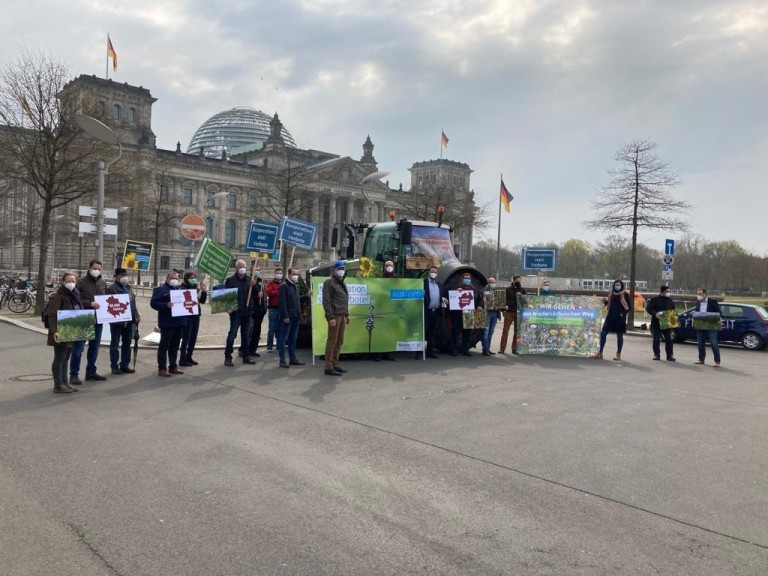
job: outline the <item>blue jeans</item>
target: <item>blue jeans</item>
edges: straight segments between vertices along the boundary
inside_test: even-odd
[[[234,342],[237,336],[238,330],[240,331],[240,339],[239,356],[245,358],[250,357],[249,349],[250,315],[245,316],[241,316],[234,312],[230,317],[230,328],[226,339],[225,358],[232,358],[234,346]]]
[[[290,318],[290,323],[281,322],[278,337],[278,344],[277,344],[280,362],[285,362],[285,346],[288,345],[288,355],[290,360],[296,360],[296,345],[300,320],[300,317]]]
[[[266,346],[267,350],[271,350],[274,342],[278,335],[280,327],[279,310],[278,308],[270,308],[268,311],[268,327],[267,342]]]
[[[498,312],[494,310],[493,311],[489,311],[488,324],[483,333],[482,342],[482,346],[483,352],[490,352],[490,346],[491,342],[495,329],[496,325],[498,321]]]
[[[602,353],[607,341],[607,336],[608,332],[603,330],[602,329],[600,336],[600,353]],[[619,332],[620,333],[616,333],[617,341],[617,354],[620,354],[623,348],[623,338],[624,334]]]
[[[111,338],[110,343],[110,363],[112,369],[123,369],[128,368],[131,360],[131,343],[133,322],[122,322],[120,323],[114,323],[110,325]]]
[[[708,340],[712,349],[715,364],[719,364],[721,360],[718,339],[718,330],[697,330],[698,357],[701,362],[705,361],[706,353],[706,341]]]
[[[103,324],[95,324],[95,339],[88,341],[86,376],[93,375],[97,373],[96,365],[103,328]],[[81,361],[81,357],[85,347],[85,341],[78,341],[74,343],[70,363],[70,380],[78,377]]]
[[[194,351],[198,334],[200,323],[200,315],[187,316],[187,324],[184,328],[180,348],[180,354],[179,361],[188,362],[192,360],[192,356]]]

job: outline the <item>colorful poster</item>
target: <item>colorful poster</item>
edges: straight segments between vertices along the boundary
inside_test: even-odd
[[[95,310],[57,310],[57,328],[58,340],[60,343],[65,342],[86,341],[95,339]]]
[[[475,308],[474,290],[448,290],[449,300],[449,310],[474,310]]]
[[[595,357],[599,349],[599,343],[602,320],[603,298],[593,296],[526,296],[520,296],[519,309],[519,334],[517,350],[521,354],[538,354],[589,357]]]
[[[213,289],[211,293],[210,306],[211,304],[211,313],[215,314],[232,311],[237,309],[238,305],[237,299],[238,295],[238,288],[225,288],[223,289]]]
[[[504,310],[506,307],[506,290],[501,289],[497,289],[492,291],[489,301],[486,306],[487,309]]]
[[[153,244],[134,240],[126,240],[122,262],[122,267],[128,270],[149,270],[150,266],[153,248]]]
[[[476,309],[472,310],[466,310],[462,312],[463,329],[485,329],[488,325],[488,315],[486,309]]]
[[[100,305],[96,312],[96,322],[100,324],[108,324],[112,323],[132,321],[132,312],[130,304],[130,294],[107,294],[105,295],[94,295],[94,301]]]
[[[350,323],[346,327],[342,354],[403,351],[417,352],[423,350],[423,281],[419,279],[350,278],[345,281],[349,294]],[[323,284],[327,277],[312,277],[312,346],[314,355],[324,355],[328,328],[322,304]]]
[[[693,328],[697,330],[718,330],[722,329],[722,324],[720,314],[717,312],[694,312],[692,316],[693,318]]]
[[[171,309],[172,317],[182,316],[199,315],[199,310],[197,288],[190,289],[170,290],[170,300],[174,304]]]
[[[658,313],[657,317],[659,321],[660,327],[661,330],[674,329],[679,328],[679,319],[677,311],[674,309],[669,310],[665,310]]]

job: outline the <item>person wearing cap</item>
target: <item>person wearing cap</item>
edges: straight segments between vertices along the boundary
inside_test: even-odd
[[[340,351],[343,345],[345,327],[349,324],[348,293],[347,287],[344,283],[345,269],[345,262],[340,260],[334,264],[332,276],[324,282],[322,300],[325,315],[328,325],[328,334],[326,344],[324,374],[331,376],[338,376],[348,371],[339,366],[340,358]]]
[[[669,286],[663,285],[660,289],[660,294],[650,299],[645,309],[651,317],[651,323],[650,328],[652,336],[652,340],[653,360],[660,360],[660,341],[663,334],[665,344],[666,360],[672,362],[676,361],[673,355],[673,329],[661,329],[658,317],[665,311],[675,309],[674,303],[671,297],[671,290]]]
[[[540,294],[538,295],[543,296],[555,296],[555,294],[551,289],[549,280],[544,280],[541,286]]]
[[[136,372],[130,367],[131,355],[131,343],[134,323],[138,329],[140,318],[135,299],[130,286],[128,274],[125,268],[119,267],[114,270],[114,281],[106,289],[106,294],[125,294],[129,295],[132,321],[110,323],[110,330],[111,337],[109,351],[110,357],[111,371],[113,375]]]

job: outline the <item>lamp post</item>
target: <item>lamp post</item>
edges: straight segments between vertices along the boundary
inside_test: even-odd
[[[52,235],[52,262],[51,271],[52,275],[55,268],[55,261],[56,239],[56,226],[55,221],[62,219],[65,215],[59,215],[51,217]]]
[[[124,206],[117,209],[118,214],[117,221],[117,228],[115,236],[114,248],[113,259],[113,266],[116,267],[118,266],[117,261],[117,256],[119,239],[120,225],[120,215],[124,213],[131,208],[127,206]]]
[[[388,171],[377,171],[367,175],[360,180],[361,193],[363,197],[367,202],[370,208],[374,206],[374,202],[369,199],[366,195],[364,190],[367,183],[372,182],[378,181],[391,173]]]
[[[16,235],[15,230],[12,230],[11,237],[12,241],[11,254],[11,269],[15,272],[16,264],[16,241],[15,243]],[[23,223],[22,219],[11,223],[12,228],[17,225]]]
[[[117,145],[119,149],[117,156],[111,160],[105,165],[104,161],[99,161],[98,166],[98,179],[97,212],[96,216],[97,222],[97,259],[103,262],[104,218],[104,197],[105,175],[108,174],[108,168],[120,158],[122,154],[122,147],[116,133],[102,122],[92,117],[81,114],[75,114],[75,121],[80,128],[90,136],[100,141],[113,146]]]

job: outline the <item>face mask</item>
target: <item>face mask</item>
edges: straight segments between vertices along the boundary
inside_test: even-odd
[[[341,269],[342,270],[336,270],[335,273],[338,278],[344,278],[345,274],[345,270]]]
[[[124,285],[129,283],[129,278],[127,277],[120,277],[118,280],[119,283]]]
[[[178,287],[179,283],[179,280],[177,279],[172,279],[168,282],[171,287]]]
[[[299,276],[297,275],[293,275],[291,276],[291,280],[293,283],[297,283],[299,279]]]
[[[74,282],[66,282],[68,283],[64,283],[64,287],[68,290],[71,291],[75,289],[76,283]]]
[[[666,292],[661,295],[664,297],[668,298],[672,295],[671,294],[670,292]]]
[[[548,292],[550,288],[548,287],[550,286],[542,286],[542,291],[544,292]]]
[[[429,277],[432,279],[436,279],[437,277],[437,273],[433,272],[429,274]]]
[[[489,283],[489,288],[493,290],[494,289],[496,288],[496,284],[494,283],[490,284]]]
[[[256,278],[260,278],[261,276],[261,274],[259,270],[256,270],[254,274],[254,275]]]
[[[187,281],[190,287],[191,286],[195,286],[197,285],[197,281],[195,278],[191,278]]]
[[[89,271],[90,275],[95,279],[99,278],[101,274],[101,271],[98,269],[93,269]]]
[[[702,301],[704,300],[704,296],[702,295],[697,295],[697,299],[698,301]]]
[[[463,285],[467,286],[471,285],[472,281],[471,278],[463,278],[462,283],[463,281]]]
[[[280,281],[283,279],[283,274],[279,273],[277,274],[275,274],[275,280]]]
[[[620,292],[621,290],[621,286],[614,286],[613,288],[614,292]]]
[[[239,268],[237,272],[238,272],[239,275],[244,276],[246,272],[246,268]]]
[[[394,269],[393,267],[389,266],[385,269],[387,273],[392,273]]]

